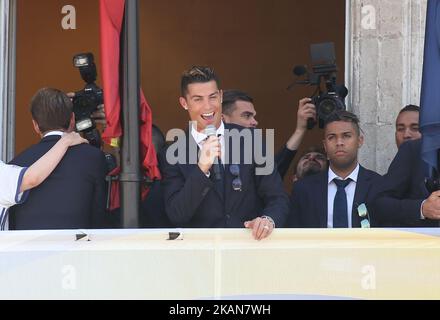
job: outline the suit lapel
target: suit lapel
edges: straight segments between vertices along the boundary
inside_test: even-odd
[[[232,182],[235,177],[231,174],[229,169],[230,165],[225,165],[225,204],[227,212],[234,212],[235,206],[239,204],[246,193],[249,183],[248,179],[252,179],[255,177],[249,177],[247,170],[243,170],[247,167],[240,165],[240,178],[242,182],[242,187],[240,191],[233,190],[232,186]]]
[[[312,191],[316,193],[316,202],[315,202],[318,206],[317,210],[319,218],[319,226],[322,228],[327,228],[328,220],[328,171],[327,171],[323,173],[320,173],[319,181],[318,185],[320,186],[320,190]]]
[[[358,214],[357,209],[359,205],[366,202],[367,197],[370,187],[370,181],[371,177],[365,169],[361,166],[359,166],[359,172],[356,185],[355,193],[352,206],[352,228],[360,228],[360,220]]]
[[[249,179],[255,179],[254,175],[249,176],[248,172],[253,172],[252,170],[248,171],[249,165],[243,165],[244,153],[243,155],[244,149],[243,141],[240,141],[240,156],[237,163],[237,159],[234,158],[233,149],[233,144],[230,139],[230,138],[225,131],[225,157],[227,165],[225,165],[225,174],[224,178],[225,184],[224,192],[225,198],[225,206],[226,212],[234,212],[234,208],[240,203],[246,193],[248,187],[249,187]],[[231,164],[238,164],[240,170],[239,171],[240,179],[242,183],[242,187],[240,191],[233,190],[232,183],[236,177],[230,173],[230,168]],[[231,128],[227,123],[224,128],[230,130]]]

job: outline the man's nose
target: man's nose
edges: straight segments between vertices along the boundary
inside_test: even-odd
[[[344,145],[344,140],[341,136],[341,138],[337,138],[336,143],[338,146]]]
[[[404,132],[404,138],[411,138],[412,136],[412,134],[410,128],[406,128]]]

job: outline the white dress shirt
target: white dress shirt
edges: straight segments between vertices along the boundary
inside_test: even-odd
[[[20,188],[24,174],[27,168],[20,167],[18,166],[5,164],[4,162],[0,161],[0,182],[1,180],[0,189],[0,230],[8,230],[8,219],[7,212],[8,208],[15,204],[20,203],[26,199],[28,192],[20,193]]]
[[[24,202],[27,196],[29,190],[23,193],[18,192],[21,185],[24,174],[27,168],[23,168],[18,166],[8,165],[0,161],[0,180],[2,183],[0,186],[0,230],[8,230],[8,208],[16,204]],[[62,136],[64,132],[55,130],[46,133],[44,137],[56,135]]]
[[[354,198],[359,171],[359,163],[356,167],[345,180],[350,178],[352,180],[345,189],[346,194],[347,198],[348,220],[348,227],[352,229],[352,211]],[[333,172],[331,168],[329,168],[328,179],[328,219],[327,228],[333,228],[333,215],[334,199],[336,195],[337,189],[337,185],[332,181],[336,178],[337,179],[344,180]]]
[[[45,134],[44,133],[44,137],[57,135],[61,136],[65,133],[61,131],[53,130],[55,131],[50,131]]]

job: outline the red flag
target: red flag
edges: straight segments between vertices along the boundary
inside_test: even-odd
[[[109,144],[115,146],[122,134],[120,119],[121,112],[120,93],[120,52],[122,23],[124,14],[125,0],[100,0],[100,19],[101,41],[101,64],[104,95],[104,105],[107,122],[107,126],[103,133],[103,139]],[[153,180],[161,178],[160,172],[158,168],[156,153],[152,144],[152,113],[143,93],[140,89],[140,118],[141,122],[140,129],[140,151],[143,173]],[[110,210],[120,207],[119,192],[119,181],[113,181],[112,186]],[[142,199],[148,194],[148,188],[142,187]],[[120,168],[116,168],[110,175],[116,175],[120,173]]]
[[[103,138],[108,144],[115,145],[112,139],[121,137],[122,133],[120,121],[121,106],[120,101],[119,69],[120,63],[120,37],[124,13],[125,0],[100,0],[100,23],[101,39],[100,43],[101,47],[101,69],[104,92],[105,110],[107,126],[103,133]]]

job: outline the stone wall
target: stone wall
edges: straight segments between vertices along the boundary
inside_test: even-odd
[[[397,150],[394,135],[395,119],[400,109],[407,104],[420,104],[420,90],[423,60],[423,53],[426,11],[427,0],[389,0],[385,1],[375,0],[364,1],[358,0],[347,0],[347,16],[346,85],[350,91],[347,107],[361,118],[361,125],[365,135],[365,143],[360,153],[360,161],[365,167],[375,170],[380,173],[385,173]]]

